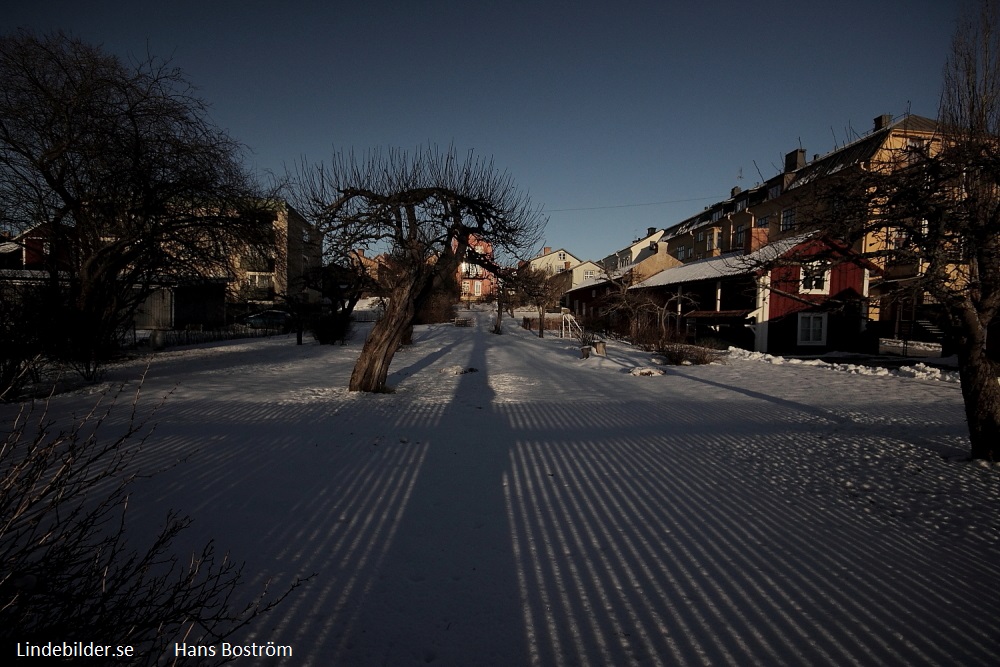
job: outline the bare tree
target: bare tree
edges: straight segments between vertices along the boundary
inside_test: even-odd
[[[495,287],[496,315],[492,332],[500,336],[503,332],[503,318],[505,312],[512,312],[513,307],[514,293],[517,289],[516,282],[517,269],[509,267],[495,267],[493,271]]]
[[[524,266],[519,269],[515,276],[515,288],[522,300],[536,308],[539,322],[538,337],[543,339],[545,327],[545,315],[547,310],[559,303],[562,292],[557,282],[553,281],[553,274],[545,269]]]
[[[619,332],[626,334],[635,344],[650,342],[649,338],[660,338],[666,334],[666,306],[659,301],[652,291],[635,288],[647,277],[633,267],[625,270],[602,266],[602,276],[607,293],[598,301],[609,321],[609,326],[614,327],[615,323],[624,324],[625,331]]]
[[[875,286],[881,306],[905,300],[928,314],[937,313],[956,349],[973,459],[1000,460],[1000,365],[987,354],[987,331],[1000,312],[1000,18],[996,1],[983,0],[976,13],[965,14],[956,31],[945,72],[937,135],[927,141],[916,142],[890,150],[887,158],[832,180],[825,187],[808,221],[853,244],[884,269],[885,280]]]
[[[201,276],[227,276],[235,249],[269,232],[266,194],[242,166],[242,147],[209,121],[205,102],[197,98],[180,70],[152,57],[133,65],[61,32],[40,37],[24,31],[0,37],[0,225],[14,237],[30,230],[44,240],[49,303],[60,336],[49,343],[49,350],[67,351],[88,375],[114,346],[115,337],[158,283]]]
[[[350,381],[351,391],[384,391],[390,363],[398,347],[409,338],[416,314],[436,290],[453,280],[459,265],[467,256],[470,236],[492,245],[495,251],[519,256],[529,251],[536,243],[544,222],[538,210],[533,208],[528,197],[517,190],[509,174],[495,170],[493,163],[476,158],[471,152],[462,160],[453,149],[443,152],[429,147],[410,153],[401,150],[375,151],[362,160],[352,153],[335,155],[330,167],[301,165],[297,176],[300,210],[306,211],[324,235],[327,259],[340,259],[360,250],[382,252],[381,279],[386,287],[388,301],[384,316],[375,324],[364,345]]]

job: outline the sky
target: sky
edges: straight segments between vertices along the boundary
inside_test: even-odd
[[[0,33],[24,27],[39,32],[61,29],[128,59],[151,54],[173,60],[211,105],[212,120],[249,148],[249,167],[281,175],[302,161],[328,161],[335,151],[448,146],[495,160],[548,216],[544,245],[565,249],[581,259],[599,259],[643,236],[649,227],[668,227],[729,196],[732,187],[749,188],[778,172],[785,153],[803,146],[809,155],[822,154],[872,129],[872,119],[882,114],[936,116],[943,67],[962,0],[884,0],[716,2],[626,1],[615,7],[600,2],[453,0],[277,3],[257,1],[38,1],[14,3],[0,15]]]

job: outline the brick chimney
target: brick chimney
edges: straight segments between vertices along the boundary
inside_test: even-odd
[[[746,254],[753,252],[768,244],[769,239],[768,228],[751,227],[746,234],[745,249]]]
[[[892,123],[892,114],[883,114],[874,118],[874,131],[878,131],[887,127]]]
[[[552,248],[547,246],[545,248],[544,246],[541,255],[542,256],[549,254],[552,252]]]
[[[806,165],[806,161],[805,157],[806,153],[805,149],[800,148],[786,154],[785,161],[784,172],[787,173],[794,171],[803,167]]]

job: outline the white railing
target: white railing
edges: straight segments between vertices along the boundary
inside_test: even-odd
[[[562,312],[561,337],[564,338],[581,337],[583,333],[583,329],[574,316],[568,312]]]

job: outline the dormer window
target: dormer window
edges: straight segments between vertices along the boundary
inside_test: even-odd
[[[826,262],[816,261],[803,264],[800,268],[801,277],[800,288],[800,293],[807,294],[818,294],[825,295],[829,294],[830,268]]]

